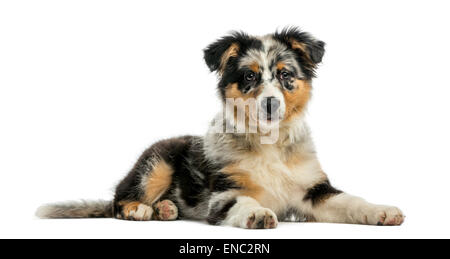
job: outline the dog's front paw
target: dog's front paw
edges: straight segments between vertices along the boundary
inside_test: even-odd
[[[403,214],[401,210],[395,207],[389,206],[376,205],[370,209],[371,212],[366,215],[367,221],[367,223],[371,225],[386,226],[397,226],[401,225],[404,221],[405,216]]]
[[[246,219],[246,228],[251,229],[269,229],[276,228],[278,224],[278,220],[277,217],[274,212],[273,213],[270,209],[262,208],[259,208],[252,210]]]

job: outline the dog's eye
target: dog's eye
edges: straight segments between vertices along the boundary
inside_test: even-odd
[[[246,72],[245,76],[245,80],[251,82],[249,81],[254,81],[256,78],[256,74],[252,71],[248,71],[250,72]]]
[[[291,74],[287,71],[281,71],[279,76],[281,80],[286,80],[290,78]]]

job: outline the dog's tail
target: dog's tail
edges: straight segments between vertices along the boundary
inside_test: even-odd
[[[52,204],[47,204],[42,206],[37,209],[36,214],[37,217],[45,219],[68,218],[109,218],[113,217],[113,205],[112,201],[85,201],[71,202]]]

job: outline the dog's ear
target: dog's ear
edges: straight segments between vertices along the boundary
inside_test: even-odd
[[[303,32],[296,27],[289,27],[284,29],[280,32],[276,32],[273,37],[284,43],[303,57],[304,61],[314,68],[317,64],[321,62],[325,51],[325,43],[312,37],[309,33]]]
[[[221,74],[224,72],[227,66],[230,62],[230,60],[235,60],[244,49],[252,42],[251,38],[246,34],[242,32],[234,32],[227,36],[221,38],[215,42],[209,45],[204,51],[204,58],[207,65],[212,72],[215,71]]]

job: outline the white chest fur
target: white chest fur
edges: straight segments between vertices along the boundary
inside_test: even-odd
[[[258,200],[263,207],[270,208],[277,214],[284,212],[287,208],[300,206],[303,201],[303,197],[308,189],[324,177],[319,164],[315,158],[311,158],[304,160],[300,160],[290,163],[283,160],[278,148],[272,147],[266,147],[256,155],[252,155],[238,163],[237,167],[249,174],[251,181],[260,187],[260,191],[258,196]]]

